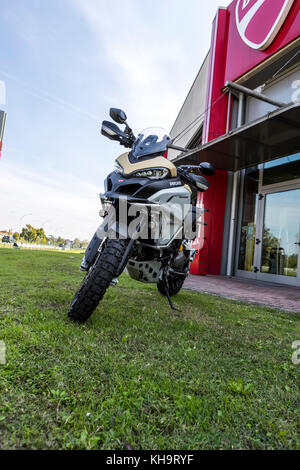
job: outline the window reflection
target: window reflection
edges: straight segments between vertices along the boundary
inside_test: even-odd
[[[256,214],[259,177],[259,171],[257,167],[254,167],[246,170],[244,182],[243,212],[242,219],[242,225],[240,237],[239,258],[238,269],[246,271],[252,271],[253,267],[255,243],[256,221]]]
[[[278,275],[291,276],[297,277],[298,256],[299,248],[300,206],[300,190],[295,190],[266,195],[262,259],[261,272]]]
[[[263,185],[269,185],[279,183],[286,181],[290,181],[296,179],[300,179],[300,153],[297,154],[278,159],[271,162],[266,163],[264,166]]]

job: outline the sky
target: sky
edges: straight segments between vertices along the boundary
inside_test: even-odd
[[[0,109],[7,111],[7,118],[0,169],[0,230],[12,228],[15,232],[28,223],[45,229],[47,234],[69,238],[90,239],[99,224],[99,193],[103,191],[104,178],[113,170],[114,159],[125,150],[117,143],[107,140],[100,133],[102,119],[109,119],[109,107],[119,107],[126,111],[129,123],[136,133],[147,127],[158,126],[170,130],[198,71],[210,47],[211,26],[218,7],[229,5],[230,0],[211,0],[207,2],[196,0],[114,0],[0,0],[0,102]]]

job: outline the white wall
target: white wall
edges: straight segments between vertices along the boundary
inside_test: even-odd
[[[296,90],[293,86],[296,82],[300,80],[300,67],[291,71],[277,80],[261,91],[264,94],[269,97],[287,104],[291,103]],[[252,122],[256,119],[265,115],[269,112],[273,111],[277,108],[264,102],[258,100],[254,98],[249,97],[247,100],[246,117],[246,123]]]
[[[170,134],[173,139],[176,136],[192,122],[196,118],[201,114],[204,113],[205,108],[207,84],[208,80],[209,54],[208,54],[200,69],[183,105],[173,126]],[[175,145],[185,147],[199,129],[203,123],[204,117],[202,117],[195,127],[194,127],[184,136],[176,141]],[[173,159],[178,155],[177,151],[169,150],[169,159]]]

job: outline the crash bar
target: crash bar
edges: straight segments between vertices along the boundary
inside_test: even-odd
[[[287,104],[285,103],[274,100],[265,95],[253,90],[243,86],[230,81],[226,81],[224,91],[232,90],[236,90],[237,92],[242,93],[246,95],[251,96],[257,99],[268,103],[279,108],[287,106]]]

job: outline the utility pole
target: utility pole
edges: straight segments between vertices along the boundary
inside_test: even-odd
[[[0,111],[0,158],[1,160],[1,155],[2,147],[3,137],[5,128],[6,118],[6,113],[4,111]]]

